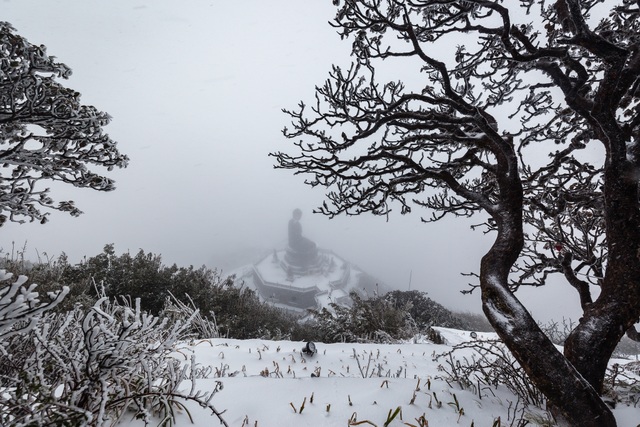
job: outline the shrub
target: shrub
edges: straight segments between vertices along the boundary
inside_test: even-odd
[[[412,337],[417,331],[414,322],[405,306],[400,306],[386,298],[377,296],[373,298],[363,299],[357,292],[350,292],[352,302],[351,306],[345,307],[332,303],[329,309],[325,308],[318,310],[309,310],[314,318],[311,322],[313,326],[310,331],[315,340],[326,342],[385,342]]]
[[[460,329],[471,331],[484,332],[494,332],[494,329],[483,314],[468,312],[454,312],[454,316],[459,319],[463,326]]]
[[[503,343],[498,340],[476,340],[455,345],[451,351],[437,355],[436,360],[444,359],[444,363],[437,367],[443,374],[441,378],[450,383],[455,383],[464,389],[471,389],[478,395],[479,399],[489,396],[494,397],[493,389],[504,387],[513,393],[516,398],[515,402],[509,402],[508,407],[511,426],[523,427],[530,424],[529,420],[549,418],[545,411],[546,400],[541,392],[535,387],[521,367]],[[455,353],[468,351],[473,350],[471,358],[463,357],[454,357]]]
[[[310,310],[312,318],[305,326],[309,339],[327,342],[384,342],[395,341],[409,338],[417,333],[429,334],[432,326],[474,330],[486,330],[487,326],[476,318],[469,315],[458,316],[440,304],[426,297],[426,293],[418,291],[396,291],[389,292],[382,296],[376,296],[366,299],[356,292],[350,294],[352,305],[348,307],[333,304],[320,310]]]
[[[396,290],[386,294],[384,298],[388,301],[393,303],[396,308],[405,308],[414,320],[417,326],[421,331],[425,331],[434,326],[475,331],[479,331],[492,330],[490,326],[484,317],[480,315],[475,316],[470,313],[454,313],[440,304],[427,297],[427,293],[415,290],[409,291],[402,291]]]
[[[19,276],[13,283],[7,283],[15,276],[5,270],[0,270],[0,339],[6,339],[13,335],[27,332],[34,327],[40,314],[55,307],[64,297],[68,292],[68,288],[64,288],[60,291],[48,294],[49,302],[40,302],[40,296],[35,290],[37,285],[33,284],[27,287],[23,286],[29,279],[23,275]]]
[[[188,317],[170,321],[167,317],[162,321],[140,309],[140,299],[132,305],[126,298],[120,304],[102,295],[87,312],[78,305],[67,313],[55,313],[50,310],[52,304],[39,304],[33,289],[18,286],[19,292],[13,292],[18,282],[0,287],[0,295],[13,295],[13,310],[4,310],[2,319],[11,319],[11,324],[5,322],[0,330],[1,365],[4,367],[0,383],[0,425],[25,426],[64,425],[83,425],[94,426],[111,425],[127,412],[147,423],[155,416],[160,418],[162,424],[173,424],[175,408],[184,408],[181,400],[193,400],[208,408],[226,424],[210,401],[219,388],[205,394],[193,391],[185,393],[178,390],[183,379],[196,380],[195,372],[199,372],[193,359],[190,365],[185,366],[172,356],[178,340],[183,339],[195,312]],[[59,300],[61,293],[54,296],[54,302]]]

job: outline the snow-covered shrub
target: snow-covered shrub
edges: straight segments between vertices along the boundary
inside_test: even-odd
[[[416,290],[406,291],[395,290],[384,295],[385,299],[393,303],[396,308],[405,308],[414,320],[418,328],[422,331],[427,331],[430,327],[435,326],[451,328],[472,331],[493,332],[493,329],[484,315],[467,312],[453,312],[437,302],[428,297],[426,292]]]
[[[395,290],[384,295],[384,299],[393,304],[395,308],[407,310],[413,319],[419,329],[424,331],[433,326],[438,326],[458,329],[475,330],[467,327],[461,319],[455,314],[440,304],[429,298],[425,292],[415,290],[409,291],[405,291]]]
[[[220,385],[207,393],[196,392],[195,386],[183,392],[180,385],[187,379],[195,384],[197,368],[194,360],[186,366],[172,356],[195,314],[186,319],[162,320],[143,311],[139,301],[118,303],[102,296],[88,312],[79,307],[66,313],[48,313],[38,315],[30,331],[22,333],[22,339],[6,349],[8,358],[12,359],[12,352],[20,352],[19,344],[30,343],[29,354],[20,354],[20,363],[3,376],[0,394],[0,425],[24,426],[71,425],[103,426],[110,425],[125,415],[164,425],[172,425],[175,411],[183,408],[182,400],[194,400],[208,408],[224,422],[211,402]]]
[[[513,393],[517,399],[509,404],[509,413],[512,421],[511,425],[521,426],[530,425],[530,421],[538,424],[542,420],[551,420],[550,415],[545,413],[546,400],[542,394],[533,384],[504,344],[498,340],[476,340],[455,345],[451,351],[437,355],[435,359],[444,361],[437,368],[443,373],[442,378],[465,389],[471,389],[481,398],[495,394],[491,391],[503,386]],[[635,361],[624,363],[617,363],[610,366],[605,377],[605,392],[604,397],[610,405],[615,406],[619,404],[636,407],[640,407],[640,363]],[[557,323],[550,323],[546,334],[562,343],[562,330]],[[469,357],[463,357],[464,352],[468,354],[469,349],[473,351]]]
[[[636,407],[640,407],[640,362],[635,361],[622,364],[613,364],[607,371],[604,382],[605,386],[605,394],[612,405],[621,404]]]
[[[563,346],[566,339],[575,327],[575,323],[570,319],[563,318],[561,322],[555,321],[551,321],[545,324],[539,323],[541,329],[554,344]]]
[[[467,311],[463,312],[456,311],[452,314],[454,314],[455,318],[459,319],[462,324],[462,327],[457,329],[480,332],[494,332],[494,329],[488,321],[485,315],[480,313],[475,313]]]
[[[68,293],[69,289],[65,287],[61,291],[49,293],[49,302],[41,302],[39,294],[35,290],[37,285],[33,284],[27,286],[23,285],[28,281],[26,276],[18,276],[16,280],[11,283],[7,283],[15,276],[3,269],[0,269],[0,341],[16,334],[30,330],[35,324],[37,319],[40,314],[55,307],[64,297]]]
[[[613,353],[613,357],[618,357],[622,358],[627,357],[633,357],[637,358],[638,355],[640,355],[640,342],[632,340],[625,335],[618,344],[616,348]]]
[[[197,338],[220,338],[220,333],[216,322],[215,313],[211,312],[209,317],[203,317],[190,297],[186,295],[190,299],[190,304],[186,304],[172,295],[166,299],[164,308],[159,317],[173,319],[190,318],[189,333]]]
[[[79,270],[69,263],[68,257],[63,253],[57,257],[50,257],[45,254],[41,257],[39,255],[37,263],[25,259],[24,255],[26,248],[14,250],[9,253],[4,253],[0,260],[0,267],[17,276],[27,276],[26,286],[37,283],[37,291],[41,297],[45,296],[50,292],[56,292],[64,287],[68,288],[66,296],[53,309],[58,312],[65,312],[71,310],[75,305],[80,304],[87,309],[93,306],[98,297],[93,285],[94,282],[91,277],[85,274],[78,274]]]
[[[515,395],[516,401],[510,403],[510,416],[513,421],[511,425],[522,426],[529,424],[525,419],[533,414],[539,415],[545,408],[546,400],[543,395],[531,382],[522,368],[500,340],[475,340],[458,344],[450,351],[437,355],[436,360],[442,359],[444,363],[440,364],[438,368],[443,374],[442,378],[448,382],[458,384],[461,388],[473,390],[480,398],[493,394],[492,390],[503,386]],[[464,357],[459,353],[468,353],[471,349],[473,354],[469,357]]]
[[[331,304],[330,309],[310,310],[313,316],[312,322],[314,335],[313,339],[324,342],[374,342],[387,343],[411,337],[417,332],[415,323],[408,310],[408,305],[400,306],[395,302],[383,297],[377,296],[373,298],[365,299],[355,292],[350,292],[352,304],[348,307]]]
[[[22,362],[33,350],[33,344],[24,338],[27,333],[35,327],[41,314],[53,308],[60,303],[68,292],[68,287],[56,292],[52,292],[47,295],[48,301],[42,301],[36,289],[36,284],[25,286],[28,277],[20,275],[14,280],[14,274],[0,268],[0,388],[10,382],[7,378],[19,371]]]
[[[312,327],[310,338],[318,341],[329,342],[382,342],[396,341],[409,338],[417,333],[430,334],[432,326],[438,326],[463,329],[469,324],[448,309],[427,297],[425,292],[415,291],[392,291],[380,296],[365,299],[356,292],[350,294],[352,302],[351,306],[346,307],[335,304],[331,304],[329,309],[310,310],[313,320],[309,323]]]

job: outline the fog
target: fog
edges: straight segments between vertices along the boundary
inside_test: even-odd
[[[117,191],[104,193],[49,184],[55,201],[72,199],[84,213],[79,219],[52,212],[48,225],[7,223],[0,232],[0,246],[6,254],[26,246],[26,257],[44,259],[66,253],[73,263],[100,253],[105,244],[114,242],[117,253],[144,251],[161,254],[166,264],[218,267],[228,271],[266,251],[285,246],[287,222],[294,208],[303,209],[303,233],[324,248],[331,249],[392,288],[422,290],[451,309],[480,312],[479,293],[463,297],[460,293],[471,279],[459,274],[478,270],[480,258],[492,242],[491,236],[469,230],[474,220],[449,219],[436,224],[421,224],[420,211],[404,217],[394,212],[387,218],[369,216],[328,218],[311,213],[323,201],[323,189],[311,189],[289,171],[275,170],[269,152],[287,149],[291,143],[280,132],[290,121],[281,108],[294,108],[300,100],[313,100],[314,87],[324,81],[332,63],[349,65],[351,41],[342,41],[328,22],[335,13],[330,0],[211,1],[129,0],[3,0],[2,17],[32,43],[47,45],[48,52],[72,68],[73,76],[64,84],[82,93],[82,101],[109,113],[114,121],[105,129],[131,159],[129,168],[106,174],[117,181]],[[568,285],[556,284],[545,290],[525,290],[527,304],[539,319],[577,317],[579,302]]]

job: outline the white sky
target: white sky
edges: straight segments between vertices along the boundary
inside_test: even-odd
[[[419,212],[408,216],[393,215],[387,219],[368,216],[328,219],[310,212],[322,202],[323,191],[307,187],[289,171],[275,170],[269,152],[285,149],[291,144],[280,133],[290,123],[280,108],[294,108],[300,100],[312,101],[314,87],[324,81],[332,63],[348,66],[351,41],[342,41],[327,22],[335,16],[331,0],[256,0],[234,1],[210,0],[0,0],[1,19],[10,22],[30,43],[47,45],[48,53],[70,66],[75,74],[65,84],[82,93],[82,101],[109,113],[114,121],[105,129],[131,159],[129,168],[107,174],[117,180],[117,190],[108,194],[51,185],[54,200],[73,199],[84,214],[78,219],[54,212],[48,224],[5,225],[0,232],[0,247],[6,252],[26,244],[28,258],[44,253],[54,257],[65,251],[73,262],[100,253],[106,243],[115,243],[117,253],[142,249],[162,255],[166,264],[234,267],[234,256],[251,248],[281,248],[286,242],[286,224],[294,207],[303,209],[303,233],[323,247],[333,250],[392,287],[407,289],[411,275],[411,288],[425,290],[434,299],[454,309],[480,312],[479,295],[460,296],[469,280],[458,273],[476,270],[491,238],[468,229],[473,222],[453,220],[431,225],[421,225]],[[530,292],[530,306],[537,317],[561,319],[566,313],[552,310],[568,308],[569,315],[576,318],[578,305],[573,291],[561,283],[551,290]]]

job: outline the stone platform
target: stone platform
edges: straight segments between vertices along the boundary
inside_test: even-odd
[[[289,262],[287,249],[274,252],[253,265],[253,279],[255,287],[263,300],[279,305],[301,310],[326,307],[332,302],[342,305],[348,305],[350,299],[348,295],[350,291],[357,288],[360,272],[339,256],[330,251],[318,250],[318,254],[313,264],[305,266],[293,265]]]

